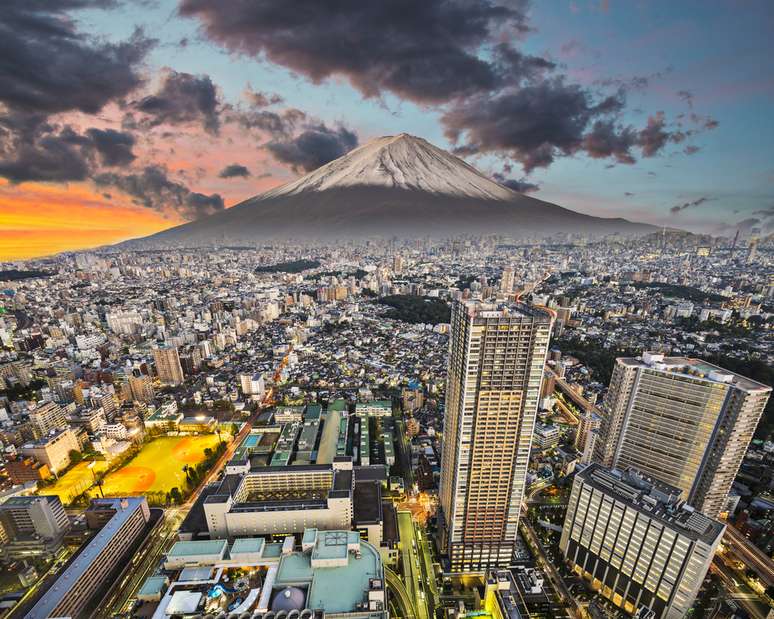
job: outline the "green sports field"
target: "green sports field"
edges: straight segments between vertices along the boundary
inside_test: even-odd
[[[115,496],[132,495],[155,492],[167,493],[175,486],[182,490],[185,485],[185,474],[182,469],[184,465],[195,465],[205,459],[204,450],[208,448],[215,449],[219,440],[216,434],[199,436],[161,437],[146,443],[138,454],[118,470],[110,473],[104,479],[102,489],[105,496]],[[71,469],[53,485],[40,490],[40,494],[57,494],[66,505],[93,483],[93,474],[84,461]],[[94,468],[95,473],[106,469],[106,462],[97,462]],[[98,496],[98,490],[94,488],[89,492],[93,496]]]

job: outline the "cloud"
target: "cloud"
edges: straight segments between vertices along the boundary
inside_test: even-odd
[[[690,208],[694,208],[713,200],[714,198],[703,196],[694,200],[682,203],[674,206],[669,209],[672,214],[676,214],[682,211]]]
[[[111,129],[103,129],[91,128],[86,131],[87,135],[100,155],[103,164],[107,166],[122,166],[130,164],[136,157],[132,150],[135,143],[135,137],[129,133],[122,132]]]
[[[167,69],[163,75],[161,85],[156,93],[145,97],[133,103],[132,108],[145,115],[149,120],[150,127],[165,124],[175,125],[200,122],[207,132],[217,134],[220,127],[220,105],[216,88],[208,75],[194,75]]]
[[[624,101],[618,96],[607,97],[595,103],[588,92],[578,85],[568,84],[561,78],[554,78],[492,96],[484,95],[465,99],[452,106],[442,117],[446,136],[455,143],[464,140],[456,149],[459,154],[504,153],[521,163],[527,173],[538,167],[548,167],[559,154],[570,155],[582,148],[585,130],[593,119],[621,111]]]
[[[226,178],[241,177],[246,178],[250,176],[250,172],[247,167],[237,163],[228,165],[221,170],[218,176],[221,178]]]
[[[110,172],[97,175],[94,180],[99,187],[115,187],[133,198],[136,204],[162,212],[172,211],[187,220],[194,220],[224,210],[223,198],[219,194],[206,195],[192,191],[181,183],[170,179],[165,168],[158,165],[149,165],[137,173],[121,174]]]
[[[637,133],[630,127],[617,127],[613,120],[599,120],[594,122],[591,130],[584,135],[582,147],[591,158],[603,158],[614,157],[619,163],[632,164],[636,162],[630,150],[637,144]]]
[[[540,189],[539,185],[531,182],[523,178],[519,180],[505,177],[503,174],[495,173],[492,178],[498,183],[519,193],[528,193],[536,191]]]
[[[207,36],[232,52],[262,58],[283,66],[318,83],[333,76],[343,76],[366,97],[377,97],[387,92],[421,103],[442,103],[454,98],[496,88],[506,78],[494,59],[484,59],[480,53],[499,36],[512,36],[526,31],[526,2],[515,0],[504,6],[490,0],[469,0],[462,2],[443,0],[396,0],[392,2],[368,2],[345,0],[334,9],[320,0],[299,0],[290,6],[283,0],[252,2],[229,0],[213,3],[208,0],[181,0],[179,11],[182,15],[200,19]]]
[[[283,97],[276,93],[272,93],[252,90],[253,89],[248,89],[245,93],[245,97],[250,105],[256,108],[263,108],[282,103],[284,101]]]
[[[110,43],[84,35],[76,30],[75,23],[67,14],[69,10],[106,7],[111,2],[95,0],[5,0],[2,5],[2,19],[0,23],[0,102],[9,109],[33,113],[53,114],[73,110],[91,114],[97,113],[107,103],[127,95],[144,81],[138,68],[154,43],[138,31],[125,42]]]
[[[649,75],[599,80],[592,89],[571,82],[554,61],[519,50],[520,40],[529,29],[526,0],[438,0],[379,2],[340,1],[335,11],[317,0],[300,0],[289,7],[284,0],[238,1],[180,0],[179,14],[198,19],[205,35],[234,53],[274,62],[318,84],[330,78],[346,78],[364,97],[382,97],[387,93],[439,110],[445,135],[454,142],[459,155],[490,154],[519,161],[526,172],[551,165],[556,158],[583,153],[596,158],[613,158],[622,163],[635,163],[635,147],[646,158],[688,138],[688,132],[669,127],[663,114],[653,114],[645,127],[620,126],[628,92],[647,88],[653,79],[663,77],[671,68]],[[244,115],[242,122],[252,126],[270,126],[270,132],[291,134],[280,116],[260,109],[258,115]],[[574,54],[581,44],[573,40],[563,47],[562,54]],[[257,108],[266,108],[267,98],[257,94]]]
[[[270,142],[266,147],[278,161],[290,165],[295,172],[309,172],[345,154],[358,145],[358,138],[356,134],[342,125],[330,129],[323,123],[315,125],[308,125],[302,133],[295,137],[280,141]]]
[[[36,131],[25,140],[12,142],[4,148],[5,152],[0,160],[0,175],[13,183],[19,183],[27,181],[62,182],[84,180],[90,175],[91,164],[84,150],[87,146],[88,139],[78,135],[68,128],[61,131]]]
[[[227,115],[227,122],[235,122],[247,129],[256,129],[267,132],[273,137],[282,137],[286,138],[292,135],[296,128],[308,118],[306,113],[296,108],[290,108],[279,112],[264,110],[236,110]]]

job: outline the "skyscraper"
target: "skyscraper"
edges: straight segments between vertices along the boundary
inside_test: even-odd
[[[701,360],[645,353],[641,358],[617,358],[608,393],[602,405],[603,416],[599,439],[595,445],[594,459],[605,467],[622,469],[631,467],[682,490],[682,498],[713,519],[723,512],[729,491],[771,392],[769,387]]]
[[[153,350],[154,361],[159,379],[163,382],[174,385],[182,384],[184,377],[182,368],[179,357],[178,351],[176,347],[165,347]]]
[[[441,543],[448,554],[452,571],[481,571],[490,566],[505,566],[511,561],[517,536],[518,522],[551,325],[551,315],[545,311],[515,303],[492,304],[474,300],[453,304],[440,488],[441,516]]]

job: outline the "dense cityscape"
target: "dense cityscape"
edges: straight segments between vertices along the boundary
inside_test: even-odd
[[[3,565],[0,609],[8,617],[312,617],[327,614],[353,618],[506,617],[768,617],[774,597],[774,411],[769,397],[774,373],[772,242],[731,241],[663,231],[634,241],[614,237],[598,240],[569,235],[529,243],[496,236],[351,244],[126,251],[111,248],[5,265],[0,324],[2,483],[0,514]]]

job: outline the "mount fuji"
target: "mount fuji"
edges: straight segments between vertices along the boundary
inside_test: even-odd
[[[202,245],[244,243],[274,239],[340,240],[368,237],[446,237],[464,234],[497,234],[516,238],[544,236],[562,232],[601,236],[611,234],[642,235],[655,231],[656,227],[619,218],[599,218],[579,213],[514,191],[492,180],[461,159],[419,138],[404,133],[375,139],[296,180],[244,201],[233,207],[206,218],[183,224],[148,237],[128,242],[144,245]]]

